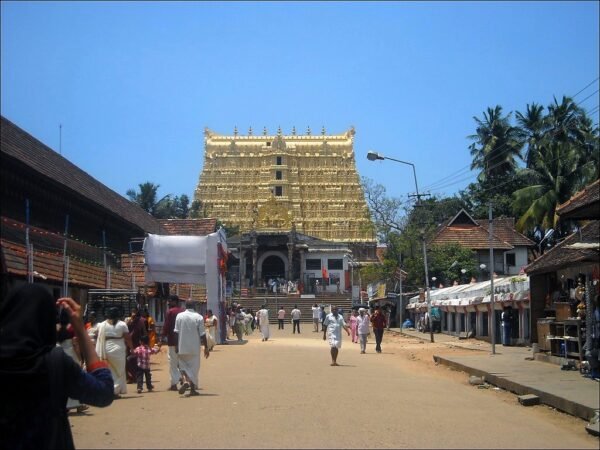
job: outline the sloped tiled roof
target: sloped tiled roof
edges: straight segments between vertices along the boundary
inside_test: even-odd
[[[429,241],[429,245],[441,245],[455,243],[467,248],[474,250],[482,250],[489,249],[490,244],[488,226],[488,221],[483,219],[475,220],[463,209],[453,217],[447,220],[439,226],[437,231],[433,238]],[[498,218],[493,220],[493,229],[492,244],[494,249],[503,250],[510,250],[517,246],[533,246],[534,244],[531,240],[516,231],[514,227],[514,218]]]
[[[67,240],[67,254],[69,258],[69,284],[91,288],[104,288],[106,283],[106,275],[103,264],[104,254],[103,249],[69,238]],[[37,227],[29,226],[29,242],[34,251],[33,270],[41,275],[34,274],[34,279],[37,277],[43,279],[42,275],[49,280],[62,283],[63,279],[63,255],[65,240],[65,236]],[[25,224],[7,217],[1,217],[0,221],[2,261],[5,266],[3,270],[12,275],[21,276],[27,276],[27,265]],[[112,253],[106,253],[107,261],[111,268],[111,287],[127,289],[131,286],[131,276],[123,272],[119,268],[118,261]]]
[[[121,254],[121,267],[123,272],[128,275],[130,279],[134,280],[136,285],[152,285],[155,283],[146,283],[145,278],[144,256],[142,252],[137,253],[129,254]]]
[[[82,262],[72,258],[69,262],[69,285],[90,288],[106,288],[106,273],[103,267]],[[57,283],[63,283],[63,259],[62,254],[34,250],[33,259],[34,280],[47,280]],[[27,277],[27,254],[25,245],[1,239],[2,262],[6,265],[5,270],[9,275]],[[111,273],[111,288],[120,289],[130,289],[132,280],[119,270],[112,268]]]
[[[572,244],[579,243],[583,243],[598,244],[600,232],[600,221],[595,220],[588,223],[581,228],[580,232],[575,232],[527,266],[524,268],[527,274],[543,273],[552,272],[562,268],[585,262],[591,262],[598,263],[600,254],[598,250],[593,248],[569,248]]]
[[[534,242],[519,232],[515,228],[515,218],[498,218],[493,220],[493,234],[502,240],[514,246],[535,246]],[[479,219],[475,221],[484,228],[487,234],[488,232],[488,228],[489,220]]]
[[[490,245],[489,238],[489,234],[486,229],[480,226],[472,227],[474,226],[461,225],[457,226],[443,227],[433,239],[429,243],[429,245],[459,244],[464,247],[474,250],[480,250],[489,249]],[[493,248],[500,250],[511,250],[513,246],[506,242],[500,239],[494,235],[492,241]]]
[[[556,214],[566,219],[600,219],[600,179],[589,185],[584,189],[573,196],[566,202],[560,205],[556,210]]]
[[[45,177],[51,182],[61,185],[65,189],[72,192],[74,196],[81,196],[89,202],[109,211],[146,232],[158,233],[160,229],[158,224],[153,217],[137,205],[131,202],[106,186],[41,142],[2,116],[1,121],[1,133],[0,146],[2,158],[11,158],[28,167],[41,175],[39,182],[43,183]]]
[[[205,236],[216,231],[216,218],[203,218],[201,219],[158,219],[158,222],[165,234],[170,235],[195,236]]]

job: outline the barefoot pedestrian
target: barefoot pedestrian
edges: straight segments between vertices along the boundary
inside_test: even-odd
[[[344,320],[342,315],[340,315],[337,306],[332,306],[332,312],[327,315],[323,323],[325,330],[323,333],[323,340],[328,340],[330,346],[330,350],[332,361],[331,366],[338,366],[337,361],[337,357],[342,344],[341,328],[342,328],[350,335],[349,329]]]
[[[179,366],[184,383],[179,390],[179,394],[184,394],[188,388],[190,391],[188,396],[196,396],[200,394],[196,390],[199,384],[198,378],[200,367],[200,352],[201,346],[204,346],[204,355],[207,359],[210,354],[207,344],[205,333],[204,321],[201,315],[195,311],[193,300],[187,300],[185,305],[187,309],[177,315],[175,323],[175,331],[178,335],[178,346]]]

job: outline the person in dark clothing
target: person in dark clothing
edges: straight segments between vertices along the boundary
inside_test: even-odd
[[[131,317],[127,324],[128,326],[130,336],[133,350],[141,345],[141,337],[147,335],[146,323],[138,308],[133,308]],[[132,383],[136,382],[137,378],[137,357],[130,353],[126,360],[127,382]]]
[[[26,284],[13,289],[0,305],[0,385],[3,389],[0,393],[0,449],[73,449],[74,445],[66,408],[67,398],[71,397],[89,405],[102,407],[110,405],[113,400],[113,379],[105,362],[99,360],[84,326],[79,305],[71,298],[61,298],[56,303],[48,290],[40,285]],[[56,329],[57,305],[65,310],[69,316],[75,334],[79,340],[87,373],[56,344],[57,336]]]
[[[376,345],[376,352],[381,354],[381,345],[383,334],[387,324],[387,320],[380,307],[378,305],[375,309],[374,315],[371,318],[371,322],[373,330],[375,335]]]
[[[179,306],[180,301],[178,295],[171,295],[169,299],[169,309],[167,312],[163,326],[162,333],[162,339],[167,341],[168,351],[167,355],[169,363],[170,381],[170,391],[178,391],[177,384],[181,380],[178,364],[178,356],[177,352],[178,334],[174,331],[176,316],[185,310]]]

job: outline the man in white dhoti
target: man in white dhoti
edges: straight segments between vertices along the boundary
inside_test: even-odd
[[[262,336],[262,341],[267,341],[270,336],[270,334],[268,312],[266,305],[263,305],[257,314],[259,321],[259,325]]]
[[[349,336],[350,334],[349,328],[346,324],[343,318],[340,314],[337,306],[332,306],[332,312],[327,315],[323,323],[324,327],[323,340],[327,338],[331,349],[330,351],[332,360],[331,366],[338,366],[337,361],[338,352],[342,345],[341,329],[344,328]]]
[[[190,389],[188,396],[197,396],[198,378],[200,366],[200,348],[204,345],[204,355],[207,359],[210,354],[205,333],[204,321],[201,315],[194,310],[194,302],[191,300],[186,300],[186,310],[178,314],[176,318],[174,331],[178,334],[178,346],[177,350],[179,359],[179,368],[184,382],[178,392],[183,395],[187,389]]]

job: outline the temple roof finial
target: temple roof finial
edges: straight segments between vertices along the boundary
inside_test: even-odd
[[[277,134],[280,135],[282,134],[282,131],[280,125],[278,128]]]
[[[238,131],[237,126],[234,126],[234,136],[238,136]]]
[[[263,135],[266,136],[267,136],[267,129],[265,126],[263,129]]]
[[[311,130],[309,125],[307,128],[307,131],[306,133],[309,137],[311,134]]]
[[[322,127],[321,134],[324,136],[326,133],[325,127],[323,125]]]
[[[253,135],[253,131],[251,126],[250,126],[248,131],[248,135],[251,136]]]
[[[296,136],[294,135],[296,135],[296,130],[295,126],[293,126],[292,131],[292,135]]]

